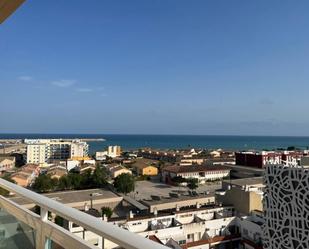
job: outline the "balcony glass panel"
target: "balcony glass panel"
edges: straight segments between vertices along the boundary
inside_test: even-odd
[[[24,223],[18,220],[13,216],[7,213],[0,205],[0,249],[26,249],[24,248],[31,249],[35,249],[35,231],[30,227]]]

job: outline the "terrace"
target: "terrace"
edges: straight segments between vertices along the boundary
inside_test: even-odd
[[[163,249],[167,247],[150,240],[119,227],[108,223],[78,210],[64,205],[45,196],[36,193],[0,178],[0,187],[5,189],[32,202],[36,205],[40,207],[40,215],[33,212],[7,198],[0,196],[0,224],[2,224],[0,231],[0,248],[8,248],[17,249],[21,248],[40,249],[62,248],[67,249],[75,248],[84,249],[92,249],[99,248],[80,238],[52,221],[51,217],[59,216],[68,221],[70,221],[102,237],[103,241],[102,248],[104,248],[104,241],[108,241],[118,245],[118,248],[135,249],[153,248],[154,249]]]

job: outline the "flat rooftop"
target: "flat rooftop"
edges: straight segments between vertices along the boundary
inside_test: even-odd
[[[179,202],[188,201],[196,203],[195,201],[200,200],[206,198],[214,198],[214,195],[212,194],[207,194],[209,195],[204,194],[201,194],[197,195],[180,195],[177,197],[161,197],[160,200],[149,199],[145,200],[145,199],[141,201],[143,203],[148,206],[157,205],[168,203],[175,203]]]
[[[44,194],[43,195],[54,200],[67,205],[72,204],[69,206],[75,206],[75,203],[78,207],[78,203],[82,203],[90,201],[90,194],[94,195],[92,197],[94,205],[98,201],[102,200],[111,201],[123,198],[121,197],[108,190],[102,189],[88,189],[86,190],[80,190],[62,191]],[[13,197],[9,199],[20,205],[31,205],[34,203],[22,197]]]
[[[233,180],[225,180],[222,182],[227,183],[229,184],[230,183],[234,185],[242,186],[249,185],[262,185],[263,183],[263,177],[254,177],[252,178],[235,179]]]

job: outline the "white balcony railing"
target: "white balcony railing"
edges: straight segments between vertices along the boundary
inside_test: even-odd
[[[67,230],[48,220],[48,212],[58,215],[67,220],[79,225],[89,231],[93,232],[102,237],[103,241],[108,240],[116,244],[121,248],[132,249],[166,249],[166,247],[141,236],[128,231],[115,225],[110,224],[104,221],[89,215],[76,209],[66,206],[58,202],[2,179],[0,179],[0,187],[16,194],[30,200],[41,208],[41,214],[38,215],[27,209],[0,195],[0,207],[20,221],[31,227],[35,232],[35,249],[47,249],[49,241],[53,241],[60,245],[66,249],[95,249],[99,248],[82,239]],[[102,247],[105,248],[103,243]]]

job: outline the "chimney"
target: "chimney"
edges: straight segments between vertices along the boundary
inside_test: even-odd
[[[196,208],[199,209],[200,207],[200,203],[198,201],[196,204]]]
[[[129,213],[129,218],[134,218],[134,215],[131,209]]]
[[[89,207],[87,203],[85,203],[84,206],[84,211],[88,211],[89,209]]]
[[[157,208],[154,208],[154,216],[157,216],[158,215],[158,211]]]
[[[176,205],[176,211],[179,212],[180,210],[180,209],[178,205]]]

